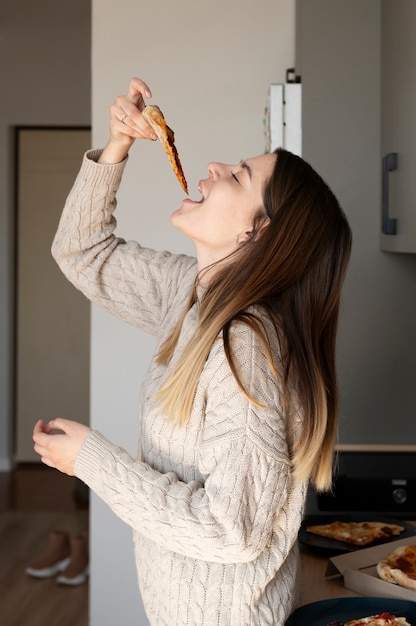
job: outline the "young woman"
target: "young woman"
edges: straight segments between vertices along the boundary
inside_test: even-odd
[[[63,272],[87,297],[132,324],[158,336],[159,344],[143,385],[141,409],[141,444],[137,459],[107,440],[102,434],[76,422],[60,419],[37,423],[34,430],[35,449],[46,464],[80,478],[134,529],[134,540],[141,593],[152,626],[210,626],[283,625],[295,602],[297,567],[296,540],[303,513],[307,486],[310,481],[320,490],[330,487],[334,441],[337,429],[338,394],[335,370],[335,346],[340,294],[350,252],[351,234],[347,221],[330,189],[305,161],[283,150],[251,158],[235,165],[209,163],[207,177],[198,184],[202,197],[199,201],[185,200],[170,221],[195,243],[196,258],[157,252],[114,236],[116,195],[129,149],[135,139],[155,139],[140,112],[151,91],[142,80],[132,79],[127,95],[118,97],[111,108],[110,139],[104,150],[88,152],[65,206],[52,251]]]

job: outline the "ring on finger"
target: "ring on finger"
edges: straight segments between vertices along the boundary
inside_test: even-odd
[[[127,113],[124,113],[120,119],[120,120],[123,124],[126,117],[127,117]]]

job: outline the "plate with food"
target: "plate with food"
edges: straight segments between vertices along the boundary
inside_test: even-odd
[[[300,543],[334,552],[346,552],[368,547],[404,538],[416,536],[416,525],[397,519],[378,516],[355,514],[334,515],[307,515],[302,523],[298,537]]]
[[[416,626],[416,602],[389,598],[353,597],[355,598],[337,598],[308,604],[296,609],[287,621],[285,626],[408,626]]]

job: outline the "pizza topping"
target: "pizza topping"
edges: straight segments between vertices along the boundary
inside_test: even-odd
[[[390,524],[382,522],[369,522],[365,521],[359,522],[347,522],[335,521],[328,524],[312,525],[305,527],[308,532],[333,539],[361,546],[373,543],[387,541],[404,531],[404,527],[394,524]]]
[[[411,578],[416,579],[415,563],[410,562],[408,559],[402,557],[398,557],[396,561],[396,567],[404,572]]]
[[[167,125],[163,114],[158,106],[154,105],[147,105],[142,111],[142,115],[155,132],[162,144],[165,151],[168,156],[173,170],[185,193],[188,194],[188,188],[179,157],[174,141],[174,133],[171,128]]]

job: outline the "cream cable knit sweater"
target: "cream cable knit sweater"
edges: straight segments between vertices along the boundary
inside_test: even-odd
[[[151,401],[167,370],[153,361],[143,382],[140,416],[141,432],[138,458],[133,458],[95,430],[89,435],[76,460],[76,475],[107,503],[118,516],[133,528],[139,584],[145,608],[152,626],[282,626],[294,606],[297,574],[296,538],[304,507],[306,486],[293,483],[288,455],[290,428],[282,406],[279,386],[271,375],[265,357],[252,331],[239,323],[233,330],[233,342],[244,382],[252,393],[270,408],[260,409],[250,404],[240,391],[229,368],[220,339],[214,346],[201,376],[189,422],[182,428],[168,422]],[[125,164],[111,165],[96,164],[99,151],[91,151],[84,158],[80,172],[67,200],[53,246],[53,255],[69,280],[89,298],[126,321],[156,336],[162,341],[176,323],[183,309],[196,274],[196,260],[190,257],[145,249],[135,242],[126,242],[114,235],[116,194]],[[187,314],[176,353],[180,353],[198,322],[196,304]],[[167,369],[175,366],[175,356]]]

